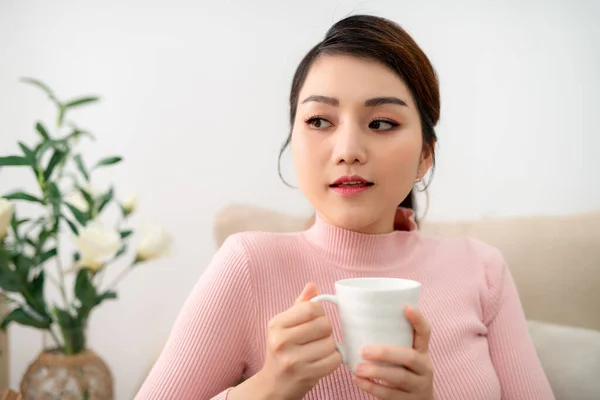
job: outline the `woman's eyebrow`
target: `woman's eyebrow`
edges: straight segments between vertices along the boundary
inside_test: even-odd
[[[391,96],[389,97],[379,97],[370,99],[366,101],[365,102],[365,106],[368,107],[375,107],[380,105],[391,104],[399,105],[401,106],[408,107],[408,106],[405,101],[401,99],[396,97]]]
[[[393,104],[408,107],[407,103],[401,99],[393,96],[387,96],[385,97],[378,97],[366,100],[364,104],[366,108],[367,107],[374,107],[387,104]],[[302,101],[302,105],[308,102],[316,102],[325,104],[333,106],[339,106],[340,101],[336,98],[320,95],[311,95]]]

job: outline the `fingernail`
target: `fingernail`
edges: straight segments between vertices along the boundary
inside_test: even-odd
[[[363,357],[367,357],[371,355],[372,353],[372,351],[370,347],[363,347],[361,353]]]

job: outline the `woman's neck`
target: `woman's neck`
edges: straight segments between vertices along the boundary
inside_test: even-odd
[[[398,209],[394,225],[394,230],[388,233],[370,234],[359,232],[332,225],[322,218],[320,214],[316,215],[312,226],[304,232],[305,238],[320,255],[329,262],[343,268],[358,270],[371,270],[397,268],[410,258],[415,249],[414,245],[418,240],[418,233],[412,210],[406,209]]]
[[[395,211],[393,218],[387,218],[383,219],[383,223],[377,222],[363,228],[355,229],[347,229],[358,233],[371,234],[382,234],[389,233],[393,231],[411,231],[419,228],[416,221],[415,212],[411,209],[402,207],[398,207]],[[317,213],[313,213],[306,221],[305,229],[309,229],[314,224],[317,217]],[[335,225],[330,223],[326,217],[320,214],[319,217],[330,225]]]

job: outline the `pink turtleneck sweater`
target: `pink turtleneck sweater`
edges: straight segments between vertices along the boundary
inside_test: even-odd
[[[406,230],[380,235],[366,235],[331,226],[318,217],[314,225],[302,233],[278,233],[247,232],[230,236],[217,253],[186,302],[163,351],[136,398],[140,400],[226,399],[229,390],[243,374],[248,377],[258,372],[264,363],[266,328],[271,318],[291,307],[307,282],[316,282],[323,293],[334,293],[334,281],[356,277],[395,277],[416,280],[422,283],[420,307],[432,328],[430,354],[434,369],[434,395],[436,400],[549,400],[554,398],[535,351],[512,277],[499,251],[474,239],[445,239],[425,236],[415,229],[415,225],[409,218]],[[353,385],[351,371],[341,365],[334,373],[324,378],[305,396],[306,400],[338,399],[343,400],[373,398]],[[336,338],[341,338],[335,308],[326,307],[333,324]]]

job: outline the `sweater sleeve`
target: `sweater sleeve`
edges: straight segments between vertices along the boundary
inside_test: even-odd
[[[553,400],[554,396],[533,344],[515,283],[500,251],[481,242],[480,253],[483,257],[487,284],[486,295],[484,299],[483,318],[488,330],[487,337],[491,359],[500,382],[503,400]]]
[[[228,238],[213,258],[210,264],[193,289],[183,306],[163,350],[137,395],[135,400],[202,399],[225,400],[230,389],[241,377],[246,366],[248,343],[254,311],[254,301],[246,254],[241,240],[237,234]]]

